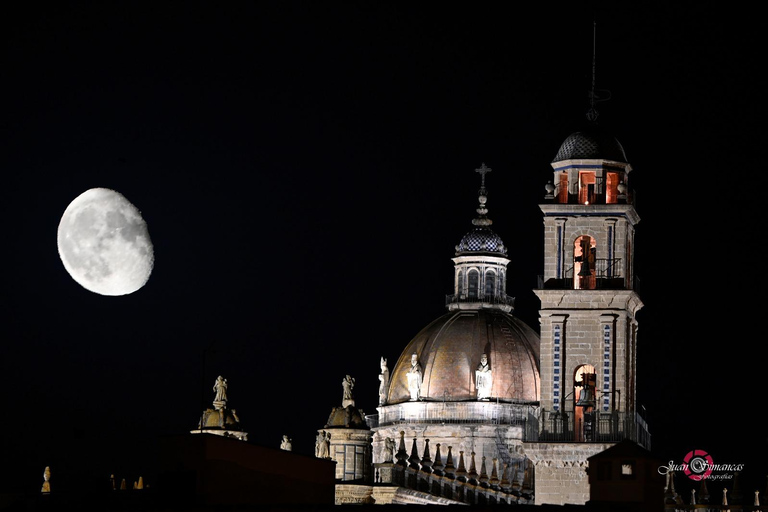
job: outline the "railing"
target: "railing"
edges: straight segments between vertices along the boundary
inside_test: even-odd
[[[594,412],[577,415],[572,411],[556,411],[542,410],[534,403],[503,403],[470,401],[472,402],[408,402],[380,407],[380,414],[366,415],[366,422],[369,428],[400,424],[473,424],[518,425],[523,429],[524,441],[531,442],[611,443],[629,439],[650,450],[651,438],[647,424],[643,418],[635,412]]]
[[[483,303],[497,305],[504,305],[514,307],[515,298],[505,294],[495,295],[487,295],[479,293],[471,296],[467,294],[454,294],[446,296],[446,307],[452,304],[469,303]]]
[[[592,191],[584,197],[577,193],[567,193],[567,204],[583,204],[580,199],[587,199],[590,204],[629,204],[637,207],[637,192],[633,189],[627,189],[623,195],[619,192],[617,194],[614,202],[608,203],[606,199],[605,187],[603,186],[604,178],[600,177],[595,177],[595,185]],[[557,204],[564,204],[559,201],[560,183],[553,183],[554,187],[551,196],[544,197]]]
[[[408,402],[381,407],[379,415],[366,415],[366,422],[370,428],[396,424],[423,423],[444,424],[469,424],[524,425],[531,414],[538,407],[529,403],[506,403],[473,401],[461,402],[425,402]]]
[[[616,442],[629,439],[650,451],[651,439],[645,420],[636,413],[630,412],[594,412],[577,415],[571,411],[545,411],[538,417],[531,416],[526,424],[525,437],[527,441],[593,443]]]
[[[601,258],[594,261],[594,273],[583,278],[590,283],[583,282],[582,289],[631,289],[623,275],[621,263],[622,258]],[[564,271],[562,278],[550,278],[545,281],[543,276],[538,275],[538,289],[574,289],[574,277],[575,267],[570,267]]]
[[[607,279],[620,278],[622,277],[621,258],[599,258],[594,260],[594,265],[595,269],[594,276],[598,279]],[[572,267],[565,271],[565,278],[573,278],[574,267]]]

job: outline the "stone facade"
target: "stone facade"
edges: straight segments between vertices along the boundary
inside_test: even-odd
[[[598,373],[597,393],[600,410],[634,411],[635,398],[636,344],[637,325],[635,314],[642,305],[634,291],[628,290],[535,290],[542,303],[540,316],[541,328],[541,388],[542,392],[541,405],[544,410],[562,409],[566,404],[566,397],[574,397],[575,372],[581,365],[591,365]],[[603,408],[608,401],[608,409]]]
[[[371,438],[372,434],[370,430],[357,428],[325,428],[327,432],[331,434],[330,441],[330,458],[336,462],[336,479],[342,481],[357,481],[368,482],[372,481]]]
[[[614,445],[613,444],[593,443],[526,443],[524,448],[526,454],[533,461],[535,469],[536,487],[535,501],[536,505],[549,504],[559,505],[570,504],[584,504],[589,500],[590,496],[588,473],[588,458]]]

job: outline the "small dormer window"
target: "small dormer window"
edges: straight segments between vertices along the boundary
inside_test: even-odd
[[[635,479],[635,461],[625,461],[627,460],[621,462],[621,479]]]

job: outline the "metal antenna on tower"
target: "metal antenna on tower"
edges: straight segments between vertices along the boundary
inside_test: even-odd
[[[587,119],[591,122],[595,122],[599,114],[598,113],[595,107],[596,103],[600,101],[605,101],[610,99],[610,91],[606,90],[601,90],[607,94],[607,97],[602,98],[598,96],[595,86],[596,82],[596,21],[593,21],[593,45],[592,68],[592,78],[591,89],[589,93],[590,107],[587,112]]]

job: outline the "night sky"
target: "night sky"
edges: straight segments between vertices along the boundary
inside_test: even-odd
[[[1,490],[39,491],[44,466],[52,466],[52,488],[115,476],[152,483],[152,457],[157,439],[193,430],[204,407],[210,407],[216,375],[228,378],[230,407],[236,408],[252,443],[278,448],[283,433],[292,438],[295,452],[313,454],[315,433],[342,398],[341,381],[347,373],[356,378],[355,401],[366,412],[375,413],[380,356],[393,363],[419,330],[444,312],[444,297],[452,291],[454,246],[473,225],[482,162],[492,168],[486,179],[491,226],[509,248],[508,293],[516,298],[516,315],[538,330],[538,300],[532,291],[543,268],[542,204],[551,161],[566,136],[584,127],[592,83],[593,27],[596,22],[595,80],[600,124],[613,132],[626,150],[637,200],[636,270],[645,307],[639,312],[638,401],[644,406],[657,456],[678,462],[692,449],[706,450],[717,463],[743,463],[746,490],[765,489],[767,440],[761,412],[765,404],[765,267],[762,257],[764,158],[764,18],[749,12],[727,12],[700,2],[660,7],[605,7],[583,2],[518,10],[517,4],[368,2],[165,2],[24,3],[5,7],[0,29],[0,148],[3,278],[0,308],[0,397],[3,405]],[[141,210],[154,244],[155,266],[147,285],[128,296],[100,296],[81,287],[68,275],[57,253],[56,228],[68,203],[94,186],[115,189]]]

